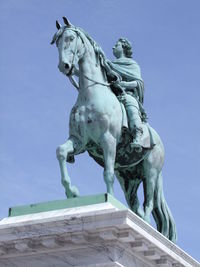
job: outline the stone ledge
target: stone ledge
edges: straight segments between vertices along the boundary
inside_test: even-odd
[[[85,266],[87,265],[82,266],[84,265],[80,266],[76,266],[79,267],[122,267],[124,266],[116,262],[112,262],[114,263],[107,263],[97,264],[93,265],[95,264],[89,265]]]
[[[95,195],[89,196],[83,196],[81,197],[68,199],[51,201],[47,202],[40,203],[21,206],[18,206],[9,208],[9,217],[18,216],[37,213],[50,211],[64,209],[91,205],[103,203],[111,203],[116,207],[119,209],[126,209],[126,207],[120,202],[111,195],[106,193],[104,194]]]
[[[108,202],[81,207],[65,209],[55,211],[51,211],[6,218],[0,222],[0,267],[29,266],[31,267],[72,266],[82,267],[87,266],[102,266],[150,267],[154,266],[161,267],[200,267],[200,264],[175,245],[129,210],[120,210]],[[44,259],[48,259],[46,264]]]

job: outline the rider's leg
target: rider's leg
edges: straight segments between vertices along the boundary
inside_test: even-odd
[[[128,94],[127,93],[124,97],[123,103],[125,107],[127,113],[129,124],[130,129],[132,134],[134,138],[132,144],[131,142],[131,147],[136,149],[137,152],[141,152],[142,151],[141,138],[143,132],[142,129],[142,123],[140,115],[139,106],[137,100],[132,96]]]
[[[114,168],[116,153],[116,140],[109,132],[105,132],[107,133],[104,133],[100,141],[101,146],[103,150],[104,164],[104,180],[106,184],[107,189],[107,193],[109,193],[112,195],[114,195],[113,185],[114,181]]]
[[[69,198],[75,197],[79,196],[79,192],[77,188],[76,187],[71,185],[71,181],[69,176],[68,173],[66,165],[66,160],[69,153],[73,153],[75,149],[75,141],[74,143],[73,139],[68,139],[65,143],[59,146],[56,151],[58,161],[59,161],[60,168],[61,174],[61,180],[63,187],[64,185],[66,196]]]

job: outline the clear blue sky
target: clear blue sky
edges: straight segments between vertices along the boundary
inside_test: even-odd
[[[108,57],[112,59],[112,46],[119,37],[125,36],[133,43],[134,59],[140,64],[145,85],[145,107],[148,114],[150,124],[155,128],[162,138],[166,151],[165,165],[163,170],[165,195],[176,221],[178,233],[178,245],[196,259],[200,260],[199,244],[200,234],[200,152],[199,135],[200,131],[199,106],[200,92],[199,88],[200,66],[200,31],[199,0],[150,0],[84,0],[42,0],[0,0],[0,117],[1,121],[0,138],[0,218],[5,217],[10,206],[20,205],[65,198],[63,187],[61,186],[59,169],[55,154],[56,147],[68,138],[68,121],[69,113],[77,97],[77,92],[63,75],[57,70],[58,58],[56,46],[50,46],[51,39],[56,30],[55,20],[67,16],[73,24],[84,28],[102,47]],[[68,167],[72,180],[80,189],[82,195],[101,193],[105,192],[105,185],[103,181],[102,168],[96,165],[88,155],[84,154],[77,157],[75,164]],[[115,187],[115,196],[125,204],[125,201],[121,190],[116,180]]]

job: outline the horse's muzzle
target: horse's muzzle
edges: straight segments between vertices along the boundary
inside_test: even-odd
[[[65,63],[61,62],[62,63],[59,63],[58,67],[60,71],[61,72],[65,74],[65,75],[69,75],[70,71],[71,73],[72,67],[72,65],[71,67],[69,63]]]
[[[64,66],[66,70],[69,70],[70,68],[69,64],[67,63],[65,63]]]

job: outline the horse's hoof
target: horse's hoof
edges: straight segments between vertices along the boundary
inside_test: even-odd
[[[107,193],[113,196],[114,198],[114,191],[112,190],[108,191]]]
[[[80,195],[78,188],[75,186],[71,186],[70,188],[66,190],[65,195],[66,193],[67,198],[73,198],[81,196]]]
[[[80,195],[78,188],[76,186],[72,186],[71,189],[73,196],[74,197],[79,197]]]
[[[143,219],[146,223],[151,224],[151,220],[149,216],[144,216]]]
[[[137,211],[136,212],[137,215],[143,219],[144,219],[144,211],[139,207]]]

